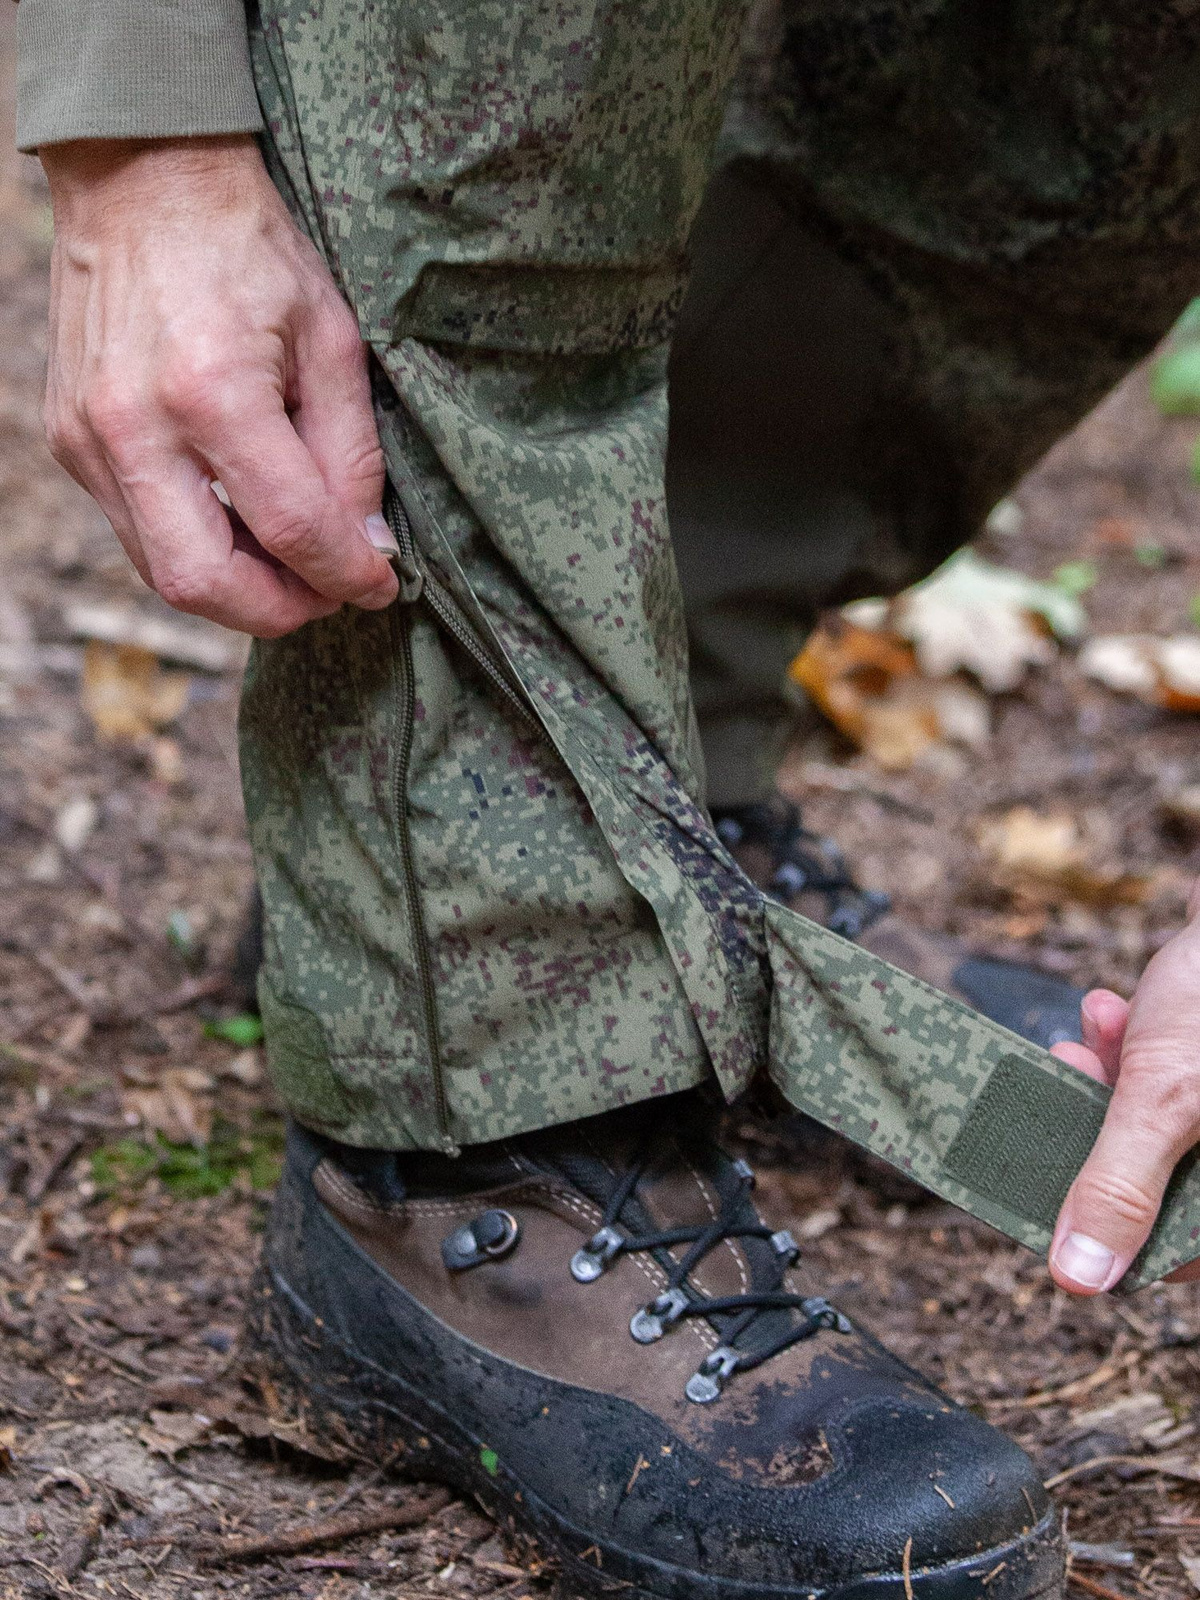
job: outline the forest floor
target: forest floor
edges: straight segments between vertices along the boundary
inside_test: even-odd
[[[218,1595],[353,1600],[360,1596],[538,1596],[554,1579],[508,1547],[479,1509],[444,1497],[431,1508],[372,1468],[333,1468],[281,1442],[267,1400],[239,1380],[239,1313],[279,1153],[282,1129],[253,1043],[208,1032],[252,880],[239,802],[234,726],[240,646],[210,630],[186,627],[144,656],[114,656],[84,639],[166,616],[134,581],[99,514],[48,458],[38,424],[50,242],[46,199],[31,162],[0,162],[0,889],[0,1414],[0,1597],[102,1595],[141,1600],[214,1600]],[[1180,1596],[1200,1590],[1200,1300],[1195,1289],[1156,1287],[1128,1300],[1076,1303],[1052,1287],[1039,1261],[963,1215],[847,1163],[835,1147],[798,1153],[785,1134],[748,1126],[767,1213],[798,1230],[820,1289],[877,1330],[897,1351],[1024,1444],[1050,1483],[1073,1542],[1073,1591],[1103,1597]],[[1066,649],[995,703],[989,748],[886,772],[814,723],[794,746],[783,775],[813,827],[835,833],[864,881],[888,891],[905,916],[991,950],[1124,990],[1179,920],[1200,847],[1179,796],[1200,780],[1196,719],[1120,697],[1085,680]],[[1186,434],[1155,419],[1136,377],[1024,485],[985,548],[991,558],[1043,578],[1067,561],[1092,563],[1098,579],[1085,598],[1091,632],[1195,633],[1189,605],[1200,588],[1200,501],[1185,481]],[[1106,877],[1141,886],[1133,893],[1033,893],[1001,884],[982,864],[978,830],[1018,809],[1075,820]],[[3,18],[0,55],[11,82],[11,18]]]

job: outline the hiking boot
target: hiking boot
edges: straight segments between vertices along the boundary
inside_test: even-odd
[[[752,1200],[753,1174],[706,1138],[713,1111],[691,1093],[465,1152],[461,1158],[349,1150],[293,1127],[251,1311],[250,1361],[265,1366],[263,1385],[323,1449],[380,1462],[397,1456],[400,1470],[473,1496],[556,1565],[566,1594],[718,1600],[1014,1600],[1062,1594],[1063,1560],[1057,1520],[1030,1460],[998,1432],[954,1404],[799,1279],[793,1238],[762,1224]]]
[[[714,813],[716,831],[747,874],[771,895],[894,965],[957,998],[992,1020],[1044,1048],[1079,1037],[1080,1005],[1086,991],[1031,965],[974,954],[957,939],[923,930],[893,915],[887,895],[859,887],[836,844],[804,828],[799,809],[779,795],[769,802],[723,809]]]

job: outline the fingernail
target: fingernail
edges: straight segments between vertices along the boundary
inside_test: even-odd
[[[1063,1275],[1082,1287],[1100,1289],[1107,1283],[1115,1261],[1115,1253],[1100,1242],[1080,1233],[1071,1232],[1061,1243],[1055,1255],[1055,1264]]]
[[[367,516],[365,523],[366,535],[373,548],[390,557],[399,556],[400,548],[396,538],[383,515],[377,513]]]

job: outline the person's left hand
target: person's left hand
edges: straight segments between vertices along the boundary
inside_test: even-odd
[[[1120,1280],[1145,1242],[1160,1209],[1166,1185],[1180,1159],[1200,1141],[1200,883],[1189,901],[1187,926],[1151,959],[1129,1004],[1109,990],[1093,990],[1083,1000],[1082,1043],[1056,1045],[1051,1053],[1114,1089],[1100,1137],[1064,1200],[1049,1253],[1051,1275],[1062,1288],[1084,1296],[1107,1290]],[[1174,1273],[1172,1281],[1200,1280],[1200,1260]]]

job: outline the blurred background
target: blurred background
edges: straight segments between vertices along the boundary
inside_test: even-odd
[[[0,16],[0,1088],[0,1595],[181,1595],[536,1594],[553,1581],[471,1508],[452,1502],[420,1528],[385,1528],[388,1487],[368,1464],[349,1479],[293,1448],[266,1395],[244,1384],[235,1365],[238,1314],[282,1140],[250,1011],[228,976],[252,884],[237,779],[235,710],[244,641],[170,613],[135,578],[96,508],[49,459],[39,423],[52,224],[37,164],[12,152],[13,16]],[[1085,982],[1129,990],[1148,957],[1177,926],[1200,863],[1200,499],[1188,473],[1197,425],[1162,417],[1143,369],[994,510],[971,556],[893,603],[857,605],[827,619],[791,668],[799,717],[779,778],[814,830],[835,835],[863,883],[886,891],[906,919]],[[981,1226],[828,1146],[746,1119],[739,1131],[762,1164],[766,1209],[793,1222],[821,1288],[1036,1454],[1068,1517],[1075,1591],[1105,1598],[1200,1593],[1200,1304],[1195,1290],[1154,1289],[1130,1300],[1078,1306],[1050,1286],[1039,1263]],[[335,1511],[349,1530],[321,1533]]]

